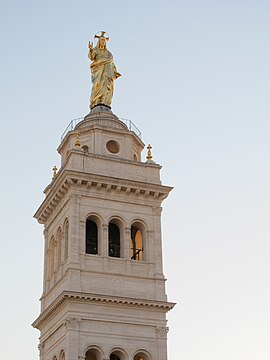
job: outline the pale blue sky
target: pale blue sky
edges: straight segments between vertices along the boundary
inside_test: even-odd
[[[1,300],[2,316],[0,328],[0,358],[38,359],[38,332],[29,326],[39,313],[39,297],[42,291],[43,245],[42,227],[31,217],[43,199],[43,190],[50,181],[53,166],[61,163],[56,150],[62,133],[71,119],[87,114],[90,89],[89,61],[87,57],[87,43],[98,30],[105,30],[112,36],[108,46],[114,56],[118,70],[123,76],[117,80],[112,110],[120,117],[131,119],[142,131],[144,143],[152,143],[154,160],[162,165],[162,183],[176,187],[163,207],[163,234],[164,262],[168,299],[179,303],[169,315],[170,330],[168,344],[169,360],[265,360],[270,358],[270,291],[269,287],[270,267],[270,230],[269,113],[270,82],[269,59],[270,2],[261,0],[165,1],[66,1],[10,1],[0,0],[0,36],[1,56],[0,81],[2,150],[1,155],[1,261]]]

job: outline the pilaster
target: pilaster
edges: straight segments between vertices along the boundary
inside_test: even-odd
[[[157,359],[155,360],[166,360],[167,358],[167,339],[168,327],[164,326],[156,326],[155,331],[156,331],[157,345]]]
[[[68,317],[65,322],[66,332],[66,346],[67,344],[66,351],[66,360],[70,360],[79,358],[78,357],[79,351],[79,335],[80,323],[81,319],[74,317]]]
[[[108,255],[108,245],[109,247],[108,240],[108,224],[102,224],[102,228],[101,245],[101,256],[105,257],[106,256]]]

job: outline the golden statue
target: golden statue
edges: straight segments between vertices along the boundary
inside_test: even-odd
[[[97,46],[93,47],[93,43],[89,42],[88,46],[89,50],[88,57],[92,62],[90,66],[91,72],[92,88],[90,102],[90,110],[97,105],[104,105],[110,107],[112,101],[114,86],[114,80],[121,76],[117,71],[114,63],[112,54],[107,50],[106,43],[109,39],[108,35],[105,37],[106,32],[102,31],[100,36],[96,35],[95,36],[98,40]]]

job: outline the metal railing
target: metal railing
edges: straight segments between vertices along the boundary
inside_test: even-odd
[[[63,133],[61,137],[61,142],[62,142],[69,131],[73,131],[78,123],[84,119],[84,117],[79,117],[81,118],[77,118],[70,121],[70,122]]]
[[[123,118],[119,118],[120,122],[121,121],[127,126],[128,130],[132,131],[133,132],[134,132],[140,139],[142,135],[141,132],[131,120]],[[73,131],[78,123],[84,119],[84,117],[80,117],[72,120],[70,122],[63,133],[61,137],[61,144],[62,142],[69,131]]]
[[[132,257],[131,255],[131,260],[140,260],[138,261],[142,260],[142,253],[140,257],[140,253],[142,252],[142,249],[139,249],[131,248],[132,252],[134,253]]]
[[[118,119],[125,123],[129,130],[134,132],[140,139],[142,135],[141,132],[131,120],[122,118],[120,118]]]

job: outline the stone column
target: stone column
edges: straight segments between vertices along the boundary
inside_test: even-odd
[[[130,227],[126,227],[125,230],[125,240],[124,238],[125,244],[125,259],[127,260],[126,263],[126,272],[129,273],[131,272],[131,261],[129,261],[130,259],[130,247],[131,231]]]
[[[103,224],[102,227],[102,231],[101,254],[103,258],[103,270],[106,271],[108,270],[108,224]]]
[[[131,235],[131,231],[130,227],[126,227],[125,230],[124,247],[124,258],[128,260],[130,260],[130,243]]]
[[[109,247],[108,242],[108,224],[103,224],[102,227],[102,245],[101,243],[102,248],[101,255],[104,256],[108,256],[108,245]]]
[[[79,238],[80,240],[78,245],[79,247],[79,251],[80,257],[79,255],[81,268],[85,268],[85,248],[86,236],[85,232],[86,224],[85,220],[80,220],[80,223],[79,227],[80,229],[79,234]]]

